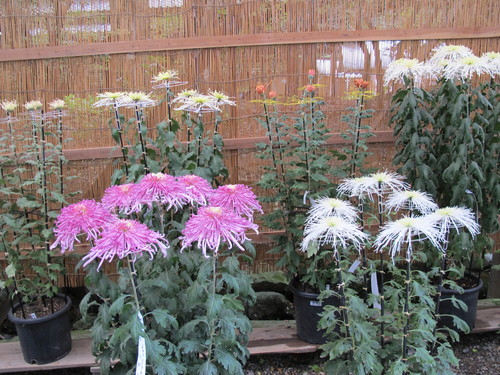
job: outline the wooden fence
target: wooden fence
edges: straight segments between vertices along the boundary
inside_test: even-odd
[[[376,111],[371,123],[376,135],[370,147],[374,155],[369,162],[383,168],[391,167],[393,142],[388,124],[388,112],[391,96],[396,88],[383,86],[383,70],[393,60],[403,57],[425,59],[435,47],[443,43],[467,45],[478,55],[488,51],[500,51],[500,3],[496,0],[461,0],[451,1],[415,0],[62,0],[1,0],[0,8],[0,100],[17,100],[20,104],[37,98],[47,103],[56,98],[63,98],[69,106],[64,120],[65,138],[72,138],[65,146],[66,157],[70,160],[67,174],[80,176],[85,183],[75,183],[74,189],[85,189],[79,198],[99,198],[111,179],[114,146],[108,121],[112,116],[108,109],[92,108],[98,93],[106,91],[152,91],[152,76],[167,69],[177,69],[182,80],[190,83],[177,89],[193,88],[205,93],[210,89],[222,91],[235,99],[237,106],[225,110],[221,132],[226,141],[226,162],[230,170],[230,181],[254,185],[260,174],[261,161],[255,157],[255,144],[263,139],[265,132],[253,118],[262,112],[259,104],[251,102],[258,97],[254,89],[258,82],[265,82],[282,97],[293,97],[306,82],[308,69],[317,70],[316,82],[325,85],[317,93],[325,99],[324,109],[331,133],[337,134],[346,129],[340,119],[352,101],[346,98],[346,93],[353,88],[353,79],[357,77],[370,81],[377,96],[366,105]],[[147,110],[148,125],[151,129],[166,116],[164,105]],[[343,140],[337,136],[331,139],[334,146]],[[165,93],[154,90],[153,96],[160,98]]]

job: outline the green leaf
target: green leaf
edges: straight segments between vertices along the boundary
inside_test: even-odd
[[[218,374],[216,366],[211,363],[210,361],[207,361],[203,363],[198,372],[198,375],[216,375]]]

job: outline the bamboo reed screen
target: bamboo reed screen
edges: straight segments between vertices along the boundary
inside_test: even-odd
[[[66,166],[68,175],[80,175],[80,182],[73,182],[71,189],[84,191],[76,199],[99,198],[109,183],[113,168],[111,156],[112,138],[108,122],[112,115],[107,108],[92,108],[96,94],[106,91],[152,91],[151,78],[165,69],[175,69],[188,84],[177,89],[193,88],[205,93],[210,89],[222,91],[235,99],[237,106],[225,110],[221,132],[226,140],[250,139],[243,148],[231,147],[226,152],[226,163],[230,171],[230,181],[254,185],[259,178],[262,161],[256,158],[252,138],[266,136],[254,118],[262,109],[251,100],[258,98],[254,88],[258,82],[266,83],[282,97],[291,97],[298,94],[297,88],[306,84],[308,69],[317,70],[317,82],[325,85],[317,93],[325,99],[324,110],[332,133],[344,131],[341,117],[352,102],[344,97],[353,86],[353,78],[360,77],[371,82],[377,96],[366,105],[376,111],[371,124],[378,135],[389,131],[388,116],[391,95],[396,88],[383,86],[383,70],[394,58],[409,57],[425,60],[435,46],[442,43],[467,45],[478,55],[488,51],[500,51],[500,3],[496,0],[461,0],[451,1],[417,0],[138,0],[1,0],[0,7],[0,100],[16,100],[20,103],[37,99],[47,103],[56,98],[65,99],[68,109],[64,121],[65,137],[72,139],[65,144],[65,151],[74,150],[72,161]],[[286,44],[236,45],[233,40],[227,47],[209,48],[196,43],[196,37],[209,37],[223,44],[228,36],[247,36],[251,39],[256,34],[269,34],[294,40]],[[116,46],[116,42],[129,43],[136,41],[130,53],[102,53],[92,56],[64,55],[62,48],[77,46],[90,52],[93,45]],[[368,33],[357,41],[355,33],[351,40],[301,43],[300,36],[329,31],[351,32],[365,29]],[[369,162],[379,167],[391,167],[393,143],[375,143],[370,146],[374,155]],[[146,110],[148,127],[154,132],[155,124],[166,117],[165,106]],[[187,49],[158,50],[162,43],[186,37]],[[406,29],[422,31],[428,38],[412,41]],[[34,59],[9,58],[9,53],[37,53]],[[457,30],[456,36],[441,39],[432,35],[450,29]],[[141,50],[137,45],[157,40],[154,51]],[[253,270],[273,269],[260,253],[261,262]],[[384,29],[384,35],[371,40],[365,36]],[[474,30],[489,30],[489,36],[475,37]],[[161,98],[165,93],[155,90],[153,96]],[[99,160],[93,160],[97,149],[101,151]],[[58,53],[58,58],[44,58]],[[22,120],[16,126],[23,127]],[[255,188],[257,194],[264,193]]]

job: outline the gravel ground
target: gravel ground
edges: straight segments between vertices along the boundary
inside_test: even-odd
[[[500,334],[494,332],[489,333],[476,334],[463,337],[461,342],[454,345],[455,354],[460,360],[460,367],[456,372],[457,375],[500,375]],[[318,353],[294,354],[282,355],[276,354],[268,355],[252,356],[245,367],[245,375],[318,375],[323,374],[319,371],[315,370],[314,366],[321,365],[321,360]],[[41,371],[10,374],[11,375],[90,375],[89,368],[81,368],[79,369],[68,369],[45,371]]]

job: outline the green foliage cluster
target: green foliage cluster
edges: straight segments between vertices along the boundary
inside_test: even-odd
[[[498,213],[500,190],[500,177],[499,166],[500,148],[498,138],[500,124],[498,115],[500,111],[499,84],[492,80],[481,84],[475,84],[469,80],[455,80],[442,78],[428,90],[415,86],[412,79],[405,77],[405,83],[392,98],[392,116],[391,120],[398,149],[394,162],[399,168],[398,172],[406,176],[409,182],[417,189],[425,191],[431,194],[440,207],[453,206],[465,206],[476,212],[482,229],[480,236],[474,240],[467,232],[452,236],[448,253],[452,261],[467,265],[474,253],[481,264],[483,251],[491,249],[493,243],[489,235],[499,230]]]
[[[327,141],[330,136],[326,118],[321,109],[324,101],[314,93],[321,85],[312,83],[315,74],[309,76],[309,85],[301,88],[303,96],[282,103],[275,98],[266,98],[266,94],[262,93],[263,99],[255,101],[263,105],[264,113],[257,121],[264,127],[269,141],[257,145],[260,151],[258,157],[269,162],[265,165],[258,185],[271,193],[260,200],[271,205],[269,213],[264,216],[264,222],[267,227],[277,231],[284,230],[284,234],[275,236],[277,245],[269,252],[281,256],[276,266],[285,268],[289,278],[298,275],[303,281],[316,289],[322,290],[332,279],[332,271],[328,264],[330,258],[323,253],[313,256],[309,256],[299,250],[303,235],[303,228],[307,211],[314,200],[320,197],[332,196],[337,185],[333,181],[338,178],[353,176],[367,171],[363,166],[365,160],[370,154],[367,149],[366,140],[373,135],[366,121],[372,117],[373,111],[364,108],[365,100],[370,94],[358,88],[352,91],[350,99],[355,99],[354,105],[347,108],[347,112],[342,119],[348,129],[341,135],[351,144],[338,151],[328,147]],[[296,110],[292,116],[280,113],[279,106],[295,106]]]
[[[1,234],[0,251],[5,253],[7,264],[4,281],[0,282],[0,287],[6,287],[13,293],[12,297],[18,298],[26,303],[40,297],[44,299],[55,295],[58,291],[57,283],[59,275],[64,273],[64,266],[52,257],[49,245],[53,238],[52,229],[52,221],[57,214],[57,210],[66,203],[66,198],[72,195],[64,190],[64,184],[70,177],[64,176],[63,167],[66,161],[62,153],[62,144],[68,140],[62,140],[62,112],[45,115],[41,111],[35,110],[20,115],[21,120],[25,114],[26,121],[19,121],[10,115],[5,120],[7,127],[0,138],[0,209],[0,222]],[[28,264],[34,275],[26,275],[25,268]]]

